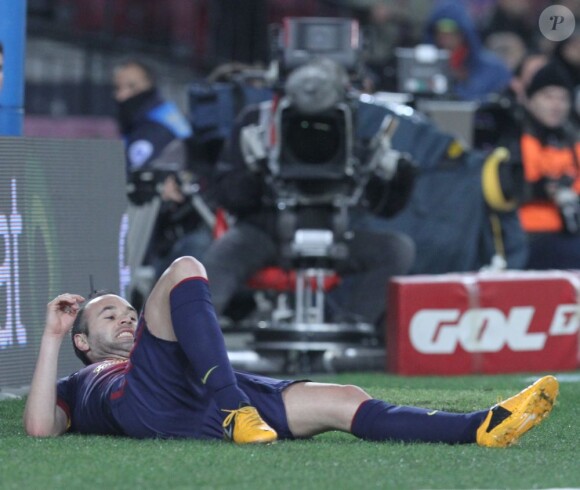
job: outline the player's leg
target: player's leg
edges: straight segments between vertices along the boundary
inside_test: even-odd
[[[235,442],[267,442],[276,438],[275,432],[260,419],[253,407],[249,407],[249,398],[238,386],[227,352],[224,341],[211,300],[206,272],[202,264],[193,257],[183,257],[173,262],[163,274],[153,289],[146,303],[144,314],[149,331],[158,338],[179,343],[201,384],[205,386],[221,409],[230,413],[223,423],[227,437],[231,436]]]
[[[335,430],[350,432],[353,418],[360,405],[371,398],[364,390],[352,385],[343,385],[322,383],[306,382],[292,384],[284,390],[282,395],[286,411],[289,429],[295,437],[309,437],[326,431]]]
[[[295,437],[307,437],[331,430],[349,432],[362,439],[378,441],[385,441],[467,443],[475,441],[477,430],[487,416],[488,410],[466,414],[459,414],[406,406],[397,406],[384,401],[371,398],[366,392],[355,386],[312,383],[290,385],[283,394],[286,408],[289,427]]]
[[[444,442],[452,443],[475,442],[476,431],[487,415],[488,411],[477,412],[470,414],[457,414],[404,406],[397,406],[375,399],[356,386],[313,383],[302,383],[289,386],[283,393],[289,427],[295,437],[307,437],[330,430],[349,432],[358,437],[369,440],[382,441],[386,440],[401,441]]]
[[[514,396],[487,410],[465,413],[452,413],[407,406],[398,406],[372,398],[358,387],[310,383],[293,384],[284,390],[283,396],[289,428],[295,437],[307,437],[331,430],[340,430],[368,440],[382,441],[387,440],[413,442],[477,443],[486,446],[502,447],[515,443],[519,437],[539,423],[550,413],[558,393],[558,382],[553,376],[546,376]]]
[[[170,296],[173,288],[183,280],[197,278],[201,281],[207,282],[207,277],[205,269],[201,263],[192,257],[181,257],[172,263],[165,271],[156,283],[147,300],[145,307],[144,314],[147,325],[151,333],[157,337],[165,340],[174,341],[178,340],[172,320],[171,315],[171,309]]]

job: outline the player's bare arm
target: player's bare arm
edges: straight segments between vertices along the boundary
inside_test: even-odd
[[[66,431],[67,419],[63,410],[56,405],[56,392],[58,357],[62,342],[65,337],[71,329],[79,308],[79,304],[85,300],[79,295],[66,293],[59,296],[47,304],[46,321],[36,366],[33,376],[24,414],[24,426],[28,435],[39,437],[60,435]]]

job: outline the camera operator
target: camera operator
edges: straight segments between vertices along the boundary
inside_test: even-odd
[[[199,177],[191,172],[188,150],[188,141],[192,134],[191,126],[175,105],[163,99],[158,91],[155,72],[146,62],[136,59],[126,59],[115,65],[113,73],[114,98],[117,104],[117,117],[120,131],[124,139],[126,151],[127,194],[131,204],[129,211],[130,226],[128,242],[130,266],[134,272],[144,265],[153,266],[155,273],[154,281],[174,259],[183,255],[201,256],[211,241],[211,229],[204,221],[195,205],[195,192],[200,185]]]
[[[574,126],[570,118],[572,95],[572,84],[566,73],[555,63],[548,63],[536,72],[527,87],[520,124],[502,143],[510,149],[513,162],[521,162],[525,181],[523,203],[519,210],[520,223],[527,234],[529,243],[529,257],[527,269],[580,269],[580,142],[578,138],[578,128]]]
[[[343,279],[342,283],[331,295],[347,288],[349,293],[341,296],[341,310],[330,312],[332,320],[366,321],[378,326],[384,313],[386,298],[386,286],[390,276],[408,273],[414,259],[414,244],[407,236],[393,231],[378,232],[373,230],[352,231],[348,216],[343,227],[336,226],[337,216],[328,213],[328,208],[340,197],[351,199],[352,183],[365,166],[371,164],[373,154],[369,144],[380,130],[387,113],[382,107],[374,106],[370,112],[364,110],[367,105],[355,97],[349,98],[349,79],[346,70],[339,64],[327,58],[315,58],[293,70],[285,82],[285,96],[246,109],[241,115],[217,166],[216,191],[219,203],[235,218],[235,222],[222,237],[213,242],[204,259],[212,289],[212,297],[218,314],[222,313],[232,298],[254,273],[267,266],[285,264],[282,251],[296,228],[334,228],[336,239],[346,246],[347,252],[342,259],[336,261],[336,269]],[[366,185],[374,205],[384,200],[383,212],[393,214],[403,206],[411,190],[414,170],[409,162],[401,159],[372,174]],[[282,183],[283,191],[295,192],[298,203],[306,195],[306,204],[296,206],[292,220],[288,220],[285,207],[276,198],[277,189],[272,180],[272,164],[281,165],[280,156],[287,152],[284,144],[292,144],[302,159],[298,166],[304,176],[294,176]],[[349,139],[353,140],[353,155],[362,165],[347,179],[307,177],[308,172],[318,173],[328,159],[326,155]],[[323,116],[344,105],[352,107],[352,117],[346,117],[346,123],[353,126],[342,134],[333,132],[332,118]],[[290,111],[298,114],[294,125],[275,120],[280,117],[280,107],[286,102]],[[391,186],[395,186],[392,202],[385,198]],[[317,201],[321,197],[335,196],[325,204]],[[351,213],[349,206],[341,210]],[[368,209],[356,210],[365,213]]]

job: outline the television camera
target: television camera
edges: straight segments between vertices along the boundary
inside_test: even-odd
[[[355,77],[360,66],[361,38],[357,22],[350,19],[332,18],[291,18],[285,20],[282,30],[275,34],[277,56],[274,62],[277,82],[271,104],[260,117],[259,122],[241,128],[240,144],[246,164],[254,171],[262,171],[271,191],[269,198],[279,211],[281,243],[292,241],[295,231],[305,227],[310,229],[331,230],[336,238],[341,237],[348,229],[348,209],[361,205],[369,205],[374,212],[381,214],[389,207],[383,196],[374,195],[372,204],[366,191],[370,184],[376,189],[377,182],[388,184],[399,170],[399,166],[408,167],[412,166],[409,158],[391,148],[391,139],[398,125],[395,114],[384,114],[380,128],[369,141],[362,141],[357,134],[356,122],[359,109],[359,94],[350,87],[351,78]],[[334,243],[326,252],[334,260],[344,255]],[[295,243],[285,251],[295,255],[298,247]],[[304,262],[304,254],[298,253],[299,261]],[[377,206],[380,199],[384,210]]]

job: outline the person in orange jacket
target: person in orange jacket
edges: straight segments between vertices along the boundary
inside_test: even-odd
[[[572,84],[567,75],[555,63],[549,63],[535,74],[526,90],[527,99],[524,103],[525,110],[516,154],[521,158],[524,176],[527,186],[527,196],[519,211],[520,221],[529,238],[530,251],[528,269],[580,269],[580,142],[578,129],[571,122]]]

